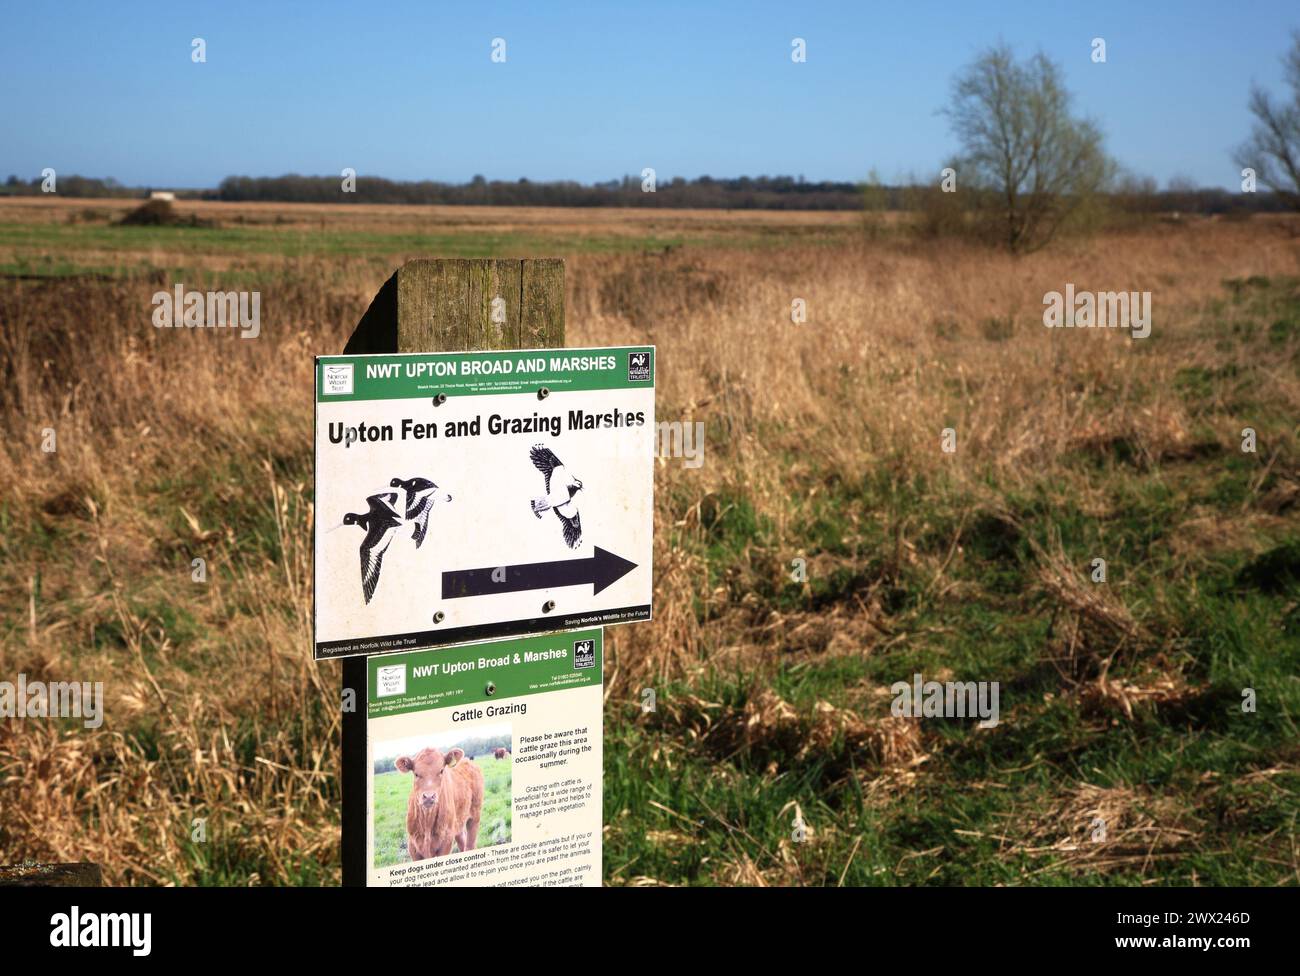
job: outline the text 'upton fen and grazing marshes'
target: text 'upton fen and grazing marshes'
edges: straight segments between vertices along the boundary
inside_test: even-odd
[[[316,407],[315,656],[321,658],[389,653],[491,638],[649,619],[651,613],[655,348],[641,347],[317,357]]]

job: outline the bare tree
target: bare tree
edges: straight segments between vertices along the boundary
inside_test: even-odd
[[[1300,209],[1300,30],[1293,33],[1291,50],[1283,57],[1286,81],[1291,90],[1289,98],[1285,96],[1276,101],[1258,85],[1252,86],[1249,107],[1255,119],[1250,138],[1236,151],[1235,158],[1240,167],[1254,169],[1257,181],[1279,194],[1292,208]]]
[[[963,147],[956,180],[979,193],[983,204],[992,208],[996,233],[1014,253],[1034,250],[1050,242],[1062,225],[1106,185],[1116,168],[1104,151],[1102,134],[1094,121],[1070,115],[1070,96],[1062,84],[1059,68],[1041,53],[1019,64],[1008,46],[1000,44],[985,51],[954,79],[952,104],[945,110]]]

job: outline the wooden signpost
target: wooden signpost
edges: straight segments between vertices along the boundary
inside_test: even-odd
[[[599,628],[415,653],[346,657],[343,662],[342,782],[343,878],[344,885],[488,883],[505,868],[518,868],[529,857],[539,863],[558,862],[563,870],[514,871],[511,883],[599,884],[600,712],[603,636]],[[556,349],[565,345],[564,266],[559,259],[411,260],[385,282],[344,348],[344,355],[457,352],[520,349]],[[506,817],[493,824],[478,813],[511,763],[538,805],[525,811],[516,795],[516,849],[507,852],[501,839]],[[580,833],[564,833],[570,820],[542,827],[546,810],[586,809]],[[402,815],[375,826],[380,775],[389,804],[399,788]],[[460,859],[463,870],[439,866],[437,858],[467,845],[473,856]],[[392,740],[382,749],[369,739],[376,721]],[[460,807],[472,810],[470,835],[457,835],[465,815]],[[492,725],[491,715],[526,716],[527,720]],[[322,359],[318,381],[325,388],[331,363]],[[479,854],[484,842],[495,830],[497,847]],[[594,721],[567,722],[570,713],[594,716]],[[458,804],[456,819],[442,813],[450,801]],[[380,872],[395,857],[401,866]],[[385,830],[383,858],[379,849],[381,827]],[[505,802],[510,810],[511,788],[507,780]]]

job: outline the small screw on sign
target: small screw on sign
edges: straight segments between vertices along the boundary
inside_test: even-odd
[[[493,696],[495,694],[496,688],[495,684],[493,682],[489,681],[485,687],[485,694],[489,696]]]
[[[554,610],[556,606],[555,601],[551,600],[547,600],[544,605],[542,609],[543,613],[549,613]]]
[[[445,394],[440,393],[432,398],[432,402],[435,407],[440,406],[445,403],[447,398]]]
[[[433,622],[436,624],[440,624],[445,618],[445,613],[441,611],[437,611],[433,616]]]
[[[538,399],[542,400],[548,397],[550,392],[548,388],[544,386],[538,389],[537,395]]]

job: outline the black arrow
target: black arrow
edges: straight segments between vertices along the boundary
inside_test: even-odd
[[[575,559],[442,572],[442,599],[448,599],[592,583],[594,596],[636,568],[636,564],[596,546],[592,557]]]

